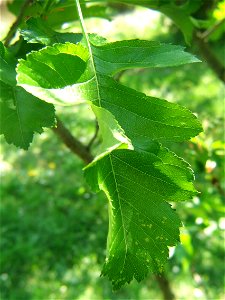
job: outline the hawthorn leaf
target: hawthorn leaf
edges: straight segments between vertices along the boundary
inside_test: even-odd
[[[86,167],[84,173],[87,181],[94,191],[103,190],[107,196],[109,201],[109,229],[107,245],[107,257],[102,271],[102,275],[107,276],[112,282],[114,289],[118,289],[127,282],[129,283],[134,277],[139,282],[147,276],[148,272],[160,273],[168,257],[168,246],[175,246],[179,240],[179,229],[181,223],[176,213],[166,201],[179,201],[188,199],[197,193],[196,192],[191,182],[193,178],[193,173],[187,164],[168,150],[160,146],[157,153],[141,152],[124,149],[115,150],[102,157],[94,161]],[[174,178],[174,172],[178,172]]]
[[[15,85],[16,83],[16,73],[15,69],[16,61],[6,48],[4,46],[2,42],[0,42],[0,80],[10,85]]]
[[[126,69],[139,68],[164,67],[178,66],[179,65],[190,63],[200,62],[196,57],[191,54],[184,51],[184,47],[174,45],[166,44],[162,44],[158,42],[152,41],[141,40],[135,39],[137,40],[127,40],[110,43],[106,43],[102,45],[95,46],[92,42],[92,51],[94,60],[96,67],[98,73],[109,75],[113,75],[118,72]]]
[[[75,2],[74,0],[68,0],[66,1],[61,1],[51,9],[51,13],[47,14],[47,17],[45,22],[47,26],[49,26],[55,28],[60,28],[63,24],[67,23],[67,24],[75,21],[79,19],[76,9]],[[85,18],[101,18],[105,19],[110,20],[111,15],[112,13],[112,9],[110,9],[106,6],[97,4],[88,5],[87,7],[85,4],[82,7],[83,14]]]
[[[108,76],[102,76],[98,75],[98,88],[96,91],[96,97],[89,99],[94,105],[102,107],[108,110],[113,114],[120,125],[124,130],[127,136],[135,143],[143,141],[184,141],[198,134],[202,129],[201,125],[197,118],[186,108],[174,103],[171,103],[165,100],[151,97],[120,84]],[[94,82],[88,82],[89,88],[90,90]]]
[[[53,105],[44,102],[35,97],[28,93],[21,87],[11,86],[4,83],[0,80],[0,87],[1,91],[0,98],[0,115],[1,119],[0,128],[0,134],[3,134],[7,142],[21,148],[27,150],[29,146],[33,139],[34,132],[41,133],[43,132],[43,127],[50,127],[54,126],[55,120],[54,108]]]
[[[24,39],[30,43],[38,43],[46,45],[51,45],[55,43],[63,43],[70,42],[75,44],[81,41],[83,35],[78,33],[63,33],[55,31],[50,27],[49,28],[42,18],[30,18],[26,23],[26,27],[21,30],[20,32]]]
[[[84,73],[89,56],[88,50],[81,45],[77,46],[74,44],[66,43],[64,44],[55,44],[54,47],[46,47],[40,50],[29,53],[26,60],[20,59],[17,68],[17,81],[19,85],[35,96],[50,103],[64,105],[70,105],[85,102],[77,97],[76,90],[80,88],[77,86],[74,91],[75,82],[84,81],[88,78],[80,76]]]
[[[133,149],[131,142],[125,134],[124,130],[122,129],[118,123],[113,115],[107,110],[101,107],[96,106],[92,104],[92,109],[95,114],[96,118],[97,118],[101,136],[102,136],[102,142],[98,150],[98,152],[102,157],[106,153],[110,152],[115,149]]]
[[[0,91],[1,89],[0,98],[0,115],[1,119],[0,126],[0,134],[4,135],[7,142],[24,149],[27,149],[32,141],[34,132],[40,133],[43,131],[43,127],[52,127],[55,122],[55,113],[53,105],[48,104],[28,93],[21,87],[16,86],[16,73],[15,68],[16,64],[16,60],[10,52],[0,42]]]
[[[186,140],[198,134],[202,129],[200,124],[196,117],[187,109],[176,104],[170,103],[165,100],[149,97],[145,95],[118,83],[113,78],[103,74],[102,63],[96,57],[80,44],[76,45],[69,43],[64,44],[57,44],[29,54],[26,60],[21,60],[17,68],[18,75],[17,78],[18,84],[34,95],[48,102],[60,104],[77,104],[88,101],[95,105],[106,109],[112,113],[129,138],[136,143],[144,138],[150,141],[154,140],[169,141],[181,141]],[[184,61],[180,59],[180,63],[187,61],[193,62],[195,59],[190,55],[187,57],[182,48],[178,50],[181,58],[183,54]],[[109,67],[107,72],[111,72],[117,68],[116,59],[114,59],[114,63],[115,67]],[[124,50],[123,58],[119,55],[121,60],[124,60],[123,66],[127,65],[125,54],[125,46]],[[139,65],[135,62],[136,57],[132,55],[134,68]],[[168,56],[171,56],[171,48],[169,44]],[[113,50],[113,42],[109,45]],[[138,41],[132,41],[136,46]],[[115,52],[115,57],[119,52],[119,50]],[[167,53],[164,53],[164,62]],[[163,51],[165,51],[165,46],[163,45]],[[147,51],[145,54],[147,61]],[[151,56],[151,50],[148,55]]]

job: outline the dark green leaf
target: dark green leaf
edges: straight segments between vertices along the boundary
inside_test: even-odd
[[[0,80],[10,85],[15,85],[16,83],[16,73],[15,69],[16,61],[11,55],[8,51],[3,45],[1,41],[0,43]]]
[[[53,30],[49,27],[47,25],[42,19],[35,18],[31,18],[26,22],[26,26],[27,27],[22,30],[21,29],[21,34],[24,38],[26,40],[30,43],[38,43],[46,45],[51,45],[55,43],[61,43],[70,42],[75,44],[81,41],[83,35],[81,34],[67,33],[63,33],[57,32]]]
[[[37,98],[28,93],[23,89],[19,87],[13,87],[0,82],[1,93],[0,100],[0,106],[1,121],[0,134],[4,134],[6,140],[9,144],[13,143],[14,145],[27,150],[29,146],[33,139],[34,132],[41,133],[43,132],[43,127],[50,127],[54,125],[54,109],[53,105],[45,103]]]

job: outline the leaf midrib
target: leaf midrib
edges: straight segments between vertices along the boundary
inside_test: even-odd
[[[14,100],[15,100],[15,110],[17,115],[19,126],[19,127],[21,134],[22,139],[24,146],[24,148],[26,144],[24,135],[22,127],[22,122],[20,117],[19,110],[18,100],[16,94],[15,88],[12,88]]]
[[[113,177],[115,182],[117,194],[118,196],[119,207],[121,218],[123,230],[125,246],[125,253],[123,265],[122,270],[122,272],[125,266],[125,263],[128,250],[128,248],[126,236],[126,231],[125,233],[126,229],[125,228],[123,216],[121,202],[121,198],[119,194],[118,184],[116,179],[116,175],[115,173],[113,164],[112,160],[112,156],[113,155],[109,154],[109,158],[112,170]]]

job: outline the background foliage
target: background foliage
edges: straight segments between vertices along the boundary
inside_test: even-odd
[[[110,282],[99,276],[104,259],[108,222],[107,203],[103,194],[93,195],[82,178],[83,163],[61,144],[51,130],[46,131],[43,135],[37,136],[28,152],[9,146],[1,138],[1,258],[1,270],[0,279],[2,299],[132,299],[162,299],[161,292],[154,278],[150,276],[141,284],[133,283],[112,294]],[[172,287],[178,299],[223,299],[224,295],[223,281],[224,275],[224,235],[225,223],[223,202],[224,198],[224,138],[223,134],[224,120],[224,86],[204,62],[201,64],[161,69],[126,71],[121,77],[120,81],[140,91],[179,103],[189,108],[197,114],[204,126],[204,133],[187,143],[169,145],[172,149],[190,163],[195,171],[196,177],[195,185],[200,194],[191,201],[175,205],[185,225],[182,229],[181,244],[172,250],[166,271]],[[97,19],[89,19],[87,23],[90,31],[95,31],[112,41],[133,38],[140,38],[185,45],[184,39],[168,18],[143,8],[133,8],[115,16],[112,21]],[[86,105],[79,108],[63,108],[62,118],[74,134],[87,144],[91,138],[95,129],[95,122]],[[223,34],[211,41],[215,53],[222,59],[221,43]],[[76,31],[79,25],[75,22],[69,26],[71,31]],[[218,8],[213,14],[213,18],[221,18]]]

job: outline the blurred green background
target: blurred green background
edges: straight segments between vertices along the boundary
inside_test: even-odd
[[[1,137],[1,202],[0,277],[1,299],[6,300],[95,299],[164,299],[154,276],[150,275],[140,284],[133,282],[117,292],[112,292],[111,285],[107,279],[99,276],[105,255],[108,221],[107,202],[103,194],[92,194],[82,176],[83,162],[68,150],[57,138],[51,130],[47,130],[41,136],[36,135],[33,143],[27,152],[8,145]],[[181,244],[171,249],[166,271],[171,287],[177,299],[225,299],[224,288],[224,232],[225,228],[224,201],[224,100],[225,92],[223,84],[219,81],[210,68],[204,63],[189,65],[174,68],[127,71],[121,76],[121,82],[140,91],[184,105],[197,114],[204,127],[204,133],[186,143],[168,145],[171,149],[190,163],[195,172],[196,177],[195,186],[201,194],[188,202],[175,205],[185,227],[181,228]],[[87,19],[87,25],[90,32],[95,32],[113,41],[123,39],[138,38],[185,45],[182,35],[172,25],[170,20],[151,10],[137,8],[118,15],[111,21],[96,19]],[[57,107],[58,114],[73,134],[86,144],[91,138],[95,129],[95,121],[89,109],[84,105],[77,108],[67,108]],[[1,13],[4,20],[1,37],[5,35],[13,18],[5,11]],[[214,50],[222,57],[221,45],[215,43]],[[77,30],[77,23],[65,30]]]

